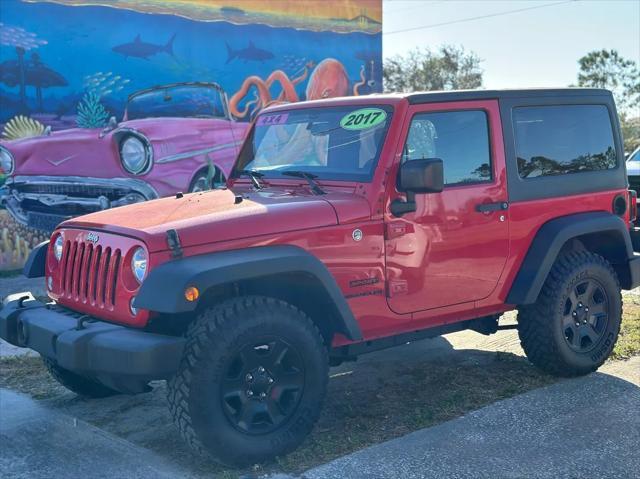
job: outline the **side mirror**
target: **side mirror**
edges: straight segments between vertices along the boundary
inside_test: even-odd
[[[395,200],[391,205],[391,211],[394,216],[401,216],[406,213],[416,211],[415,195],[421,193],[435,193],[442,192],[444,187],[444,181],[443,160],[436,158],[427,158],[408,161],[401,165],[398,177],[398,189],[407,193],[407,201]]]

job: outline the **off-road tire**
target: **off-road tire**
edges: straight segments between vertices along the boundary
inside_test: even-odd
[[[72,372],[60,367],[54,362],[46,358],[42,358],[47,370],[54,379],[66,388],[80,396],[91,398],[102,398],[120,394],[119,392],[108,387],[97,381]]]
[[[190,326],[186,334],[187,341],[178,371],[168,383],[168,403],[175,423],[185,441],[198,453],[208,455],[218,462],[232,466],[241,466],[269,461],[296,448],[310,432],[320,413],[328,381],[328,354],[319,330],[303,312],[288,303],[276,299],[257,296],[247,296],[228,300],[214,307],[204,310]],[[278,427],[273,431],[257,434],[242,430],[230,415],[228,406],[223,398],[226,381],[239,381],[228,377],[229,366],[238,351],[245,351],[247,347],[257,350],[254,344],[263,344],[266,338],[278,338],[297,351],[303,370],[302,388],[295,406]],[[274,389],[270,390],[267,399],[278,396],[275,390],[281,379],[275,374]],[[239,379],[248,377],[243,360]],[[248,388],[241,401],[256,400],[256,396],[248,398]],[[265,354],[275,353],[275,349]]]
[[[518,308],[518,331],[521,344],[529,360],[539,368],[550,374],[567,377],[583,375],[597,370],[611,354],[618,336],[622,314],[622,304],[621,289],[616,273],[609,262],[599,255],[586,251],[574,251],[562,255],[557,259],[550,272],[537,299],[536,303]],[[593,343],[587,337],[589,351],[582,352],[571,346],[565,329],[569,316],[574,314],[573,305],[581,296],[569,296],[587,281],[597,285],[602,296],[606,296],[608,315],[606,325],[602,327],[602,332]],[[591,323],[593,315],[582,313],[582,317]]]

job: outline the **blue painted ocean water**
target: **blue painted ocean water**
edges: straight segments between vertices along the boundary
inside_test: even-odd
[[[50,3],[25,3],[18,0],[1,0],[1,19],[4,39],[23,28],[20,35],[48,42],[25,52],[25,61],[31,61],[34,51],[42,65],[64,78],[68,86],[42,87],[42,109],[38,106],[35,87],[26,85],[27,106],[31,112],[49,112],[61,115],[74,113],[79,98],[90,87],[100,89],[104,101],[115,114],[120,114],[127,96],[137,90],[160,84],[194,81],[213,81],[219,83],[231,97],[247,76],[257,75],[264,79],[275,70],[282,70],[292,78],[299,75],[307,62],[312,61],[316,64],[326,58],[335,58],[343,64],[352,84],[360,80],[360,69],[364,62],[367,66],[366,74],[371,83],[360,92],[380,91],[382,83],[381,54],[382,45],[381,34],[317,32],[273,27],[258,24],[240,25],[224,22],[206,22],[170,15],[149,14],[107,7],[91,6],[66,6]],[[5,121],[19,110],[19,87],[5,85],[0,74],[0,121]],[[0,50],[0,71],[10,75],[17,59],[15,46],[1,45]],[[235,52],[248,48],[251,41],[254,48],[230,60],[227,45]],[[296,87],[303,100],[306,81]],[[168,45],[173,36],[170,54]]]

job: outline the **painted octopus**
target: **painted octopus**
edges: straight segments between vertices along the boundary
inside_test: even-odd
[[[241,87],[230,99],[230,111],[237,118],[245,118],[250,114],[251,110],[258,111],[272,104],[300,101],[295,86],[309,78],[306,90],[306,99],[311,100],[344,96],[348,94],[349,88],[349,80],[343,64],[335,59],[327,58],[314,67],[313,62],[307,63],[302,74],[295,78],[291,79],[281,70],[276,70],[269,75],[266,80],[254,75],[245,79]],[[353,86],[353,95],[358,95],[359,88],[366,83],[363,67],[360,73],[361,81]],[[245,107],[241,108],[240,104],[248,94],[252,87],[256,88],[255,99],[245,103]],[[282,90],[276,98],[272,98],[270,89],[276,82],[280,85]],[[313,68],[312,74],[308,72]]]

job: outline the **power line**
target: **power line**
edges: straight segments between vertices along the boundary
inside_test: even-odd
[[[542,8],[551,7],[574,2],[580,0],[567,0],[558,2],[539,5],[524,8],[484,15],[445,22],[396,30],[385,32],[383,32],[383,35],[389,35],[433,28],[443,26],[489,18],[512,14]]]

